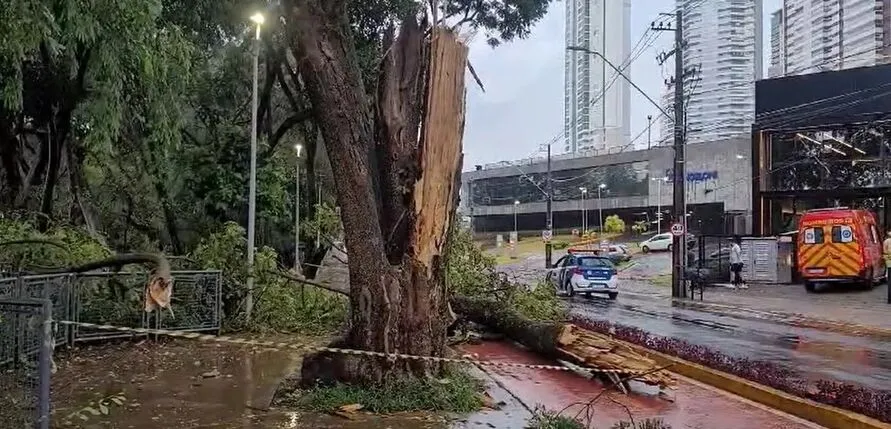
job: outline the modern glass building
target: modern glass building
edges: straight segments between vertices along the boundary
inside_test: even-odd
[[[565,54],[564,107],[565,142],[564,150],[571,153],[588,152],[594,154],[606,153],[612,148],[624,147],[630,140],[630,84],[599,57],[587,52],[568,49]],[[621,67],[630,54],[630,22],[631,0],[566,0],[566,12],[565,41],[566,47],[579,47],[600,53],[616,66]],[[630,68],[622,72],[630,76]]]
[[[755,80],[762,78],[762,0],[724,0],[720,1],[678,0],[677,7],[683,11],[685,47],[683,51],[686,67],[693,70],[684,79],[687,142],[692,143],[720,140],[749,133],[754,116],[755,98]],[[667,82],[663,99],[667,106],[673,105],[674,84]],[[673,131],[667,119],[663,121],[663,140],[671,142]]]

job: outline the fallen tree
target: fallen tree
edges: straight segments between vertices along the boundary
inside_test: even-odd
[[[486,326],[503,334],[533,351],[549,358],[566,360],[584,367],[608,370],[626,371],[637,375],[636,380],[652,385],[663,387],[672,387],[675,381],[667,371],[659,371],[656,362],[613,340],[610,336],[584,329],[572,324],[535,321],[529,320],[507,306],[493,299],[456,296],[450,299],[452,309],[462,318]]]

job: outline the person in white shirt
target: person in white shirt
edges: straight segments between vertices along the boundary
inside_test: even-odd
[[[739,236],[734,236],[730,250],[730,265],[733,276],[732,283],[735,288],[747,288],[741,276],[743,265],[741,257],[741,248],[740,246],[741,240]]]

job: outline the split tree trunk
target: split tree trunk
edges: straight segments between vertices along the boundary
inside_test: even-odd
[[[464,73],[467,50],[451,31],[436,28],[427,42],[415,16],[405,20],[396,38],[386,37],[375,114],[367,97],[350,31],[345,0],[291,0],[285,2],[288,27],[299,65],[330,159],[349,254],[350,296],[350,331],[338,346],[383,352],[438,356],[444,355],[447,326],[452,322],[446,297],[442,256],[449,224],[455,211],[456,175],[460,174],[461,142],[464,118]],[[378,382],[390,376],[408,373],[422,375],[439,370],[438,365],[425,363],[321,354],[305,358],[303,369],[304,381]],[[420,143],[417,134],[422,117],[424,125]]]
[[[451,298],[452,308],[464,319],[486,326],[522,344],[537,353],[550,358],[566,360],[585,367],[609,370],[621,370],[638,374],[635,379],[648,384],[663,387],[673,387],[675,380],[671,374],[661,369],[653,359],[639,353],[630,347],[603,334],[586,330],[572,324],[534,321],[527,319],[509,307],[492,299],[457,296]]]

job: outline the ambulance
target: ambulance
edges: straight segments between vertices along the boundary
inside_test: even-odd
[[[797,259],[799,274],[804,281],[806,290],[812,293],[818,283],[831,283],[858,284],[870,288],[884,276],[885,264],[882,254],[882,243],[875,216],[871,211],[842,207],[811,210],[802,215],[799,224]]]

